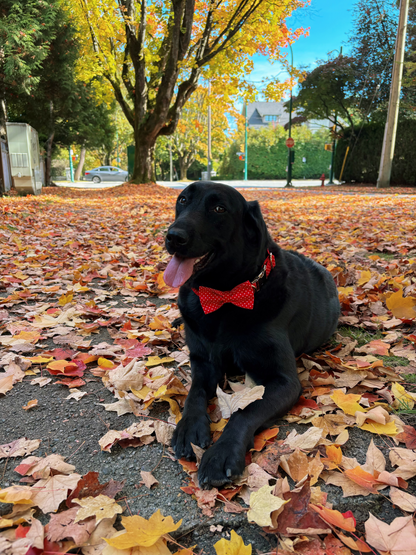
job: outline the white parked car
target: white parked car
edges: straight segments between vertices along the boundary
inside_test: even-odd
[[[90,180],[95,183],[99,183],[102,181],[116,181],[118,182],[123,181],[127,181],[128,177],[128,172],[119,168],[111,166],[102,166],[85,172],[84,177],[86,180]]]

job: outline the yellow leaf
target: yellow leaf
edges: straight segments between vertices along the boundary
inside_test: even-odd
[[[168,396],[162,396],[158,399],[169,402],[171,412],[172,412],[175,417],[175,422],[176,424],[181,420],[182,416],[178,403],[175,400]]]
[[[28,401],[27,405],[23,406],[22,408],[25,410],[27,410],[37,406],[38,405],[38,401],[37,399],[33,399],[33,400]]]
[[[99,357],[97,363],[98,361],[98,365],[104,368],[112,368],[115,366],[113,362],[103,357]]]
[[[53,361],[53,357],[48,357],[38,356],[34,356],[36,357],[32,357],[28,359],[32,361],[31,362],[35,364],[48,363],[52,361]]]
[[[364,270],[363,272],[362,270],[360,277],[357,282],[358,285],[363,285],[368,282],[371,278],[371,271],[369,270]]]
[[[228,422],[228,419],[226,419],[222,418],[221,420],[215,423],[213,421],[210,425],[210,429],[212,432],[219,431],[223,431],[223,430]]]
[[[32,504],[31,498],[34,492],[29,486],[11,486],[0,491],[0,503],[26,504]]]
[[[414,401],[412,397],[405,389],[400,383],[394,382],[391,387],[391,391],[395,398],[392,406],[396,409],[403,409],[412,410],[414,406]]]
[[[92,516],[96,516],[96,525],[102,520],[106,518],[112,518],[115,514],[120,514],[124,511],[121,506],[117,504],[115,500],[105,495],[101,494],[95,497],[87,497],[80,499],[77,498],[72,500],[73,503],[76,503],[82,507],[78,511],[74,523]]]
[[[408,296],[404,298],[402,290],[401,289],[389,296],[386,301],[386,305],[388,309],[392,312],[393,316],[397,318],[409,319],[416,318],[416,298]]]
[[[147,367],[151,367],[160,365],[160,364],[173,362],[176,360],[170,357],[165,357],[161,358],[158,356],[149,356],[148,359],[145,364]]]
[[[271,514],[274,511],[279,509],[290,500],[284,500],[279,497],[274,496],[272,493],[275,487],[274,485],[271,486],[265,485],[255,492],[251,493],[250,498],[250,508],[247,514],[248,522],[254,522],[262,527],[272,525]]]
[[[390,436],[395,436],[398,432],[395,422],[392,421],[385,424],[381,424],[376,422],[371,422],[363,424],[360,428],[360,429],[368,431],[372,433],[378,434],[382,434]]]
[[[60,306],[64,306],[69,303],[73,300],[73,292],[69,292],[66,294],[64,294],[59,298],[58,303]]]
[[[364,408],[357,402],[361,399],[361,395],[351,394],[346,394],[339,390],[335,390],[332,396],[330,397],[341,410],[346,414],[350,415],[354,415],[357,411],[361,412],[365,412]]]
[[[127,532],[115,538],[104,540],[110,545],[119,549],[130,549],[136,546],[141,546],[148,547],[154,545],[162,536],[178,529],[182,522],[182,518],[176,525],[171,516],[163,517],[159,510],[147,520],[138,515],[122,518],[122,524]]]
[[[252,545],[245,545],[242,538],[233,530],[231,530],[231,540],[227,540],[223,538],[214,544],[214,548],[217,554],[218,555],[251,555],[252,551]]]

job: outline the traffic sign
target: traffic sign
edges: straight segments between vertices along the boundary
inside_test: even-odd
[[[290,137],[286,140],[286,146],[289,148],[293,148],[295,143],[294,144],[294,139]]]

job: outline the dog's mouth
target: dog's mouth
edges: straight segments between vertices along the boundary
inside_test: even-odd
[[[164,280],[166,284],[172,287],[179,287],[185,283],[191,276],[203,270],[212,260],[214,256],[214,252],[209,252],[202,256],[195,258],[184,258],[177,254],[174,255],[170,261],[164,273]]]

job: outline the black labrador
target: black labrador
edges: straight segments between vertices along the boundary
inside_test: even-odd
[[[242,474],[245,464],[245,453],[252,446],[255,433],[267,427],[290,410],[301,394],[301,385],[298,379],[295,359],[299,354],[311,352],[327,341],[336,329],[340,309],[337,290],[332,276],[324,267],[298,253],[281,249],[270,237],[257,201],[247,202],[242,195],[229,185],[200,181],[191,184],[180,193],[176,205],[176,218],[166,234],[166,248],[173,256],[164,274],[165,283],[180,288],[178,303],[185,324],[186,340],[189,347],[192,373],[192,385],[184,407],[183,416],[175,430],[172,443],[177,458],[194,458],[191,443],[206,449],[210,443],[210,422],[207,413],[207,403],[215,394],[217,385],[225,375],[247,374],[256,384],[265,386],[263,398],[232,414],[219,440],[204,453],[198,474],[201,487],[221,486]]]

